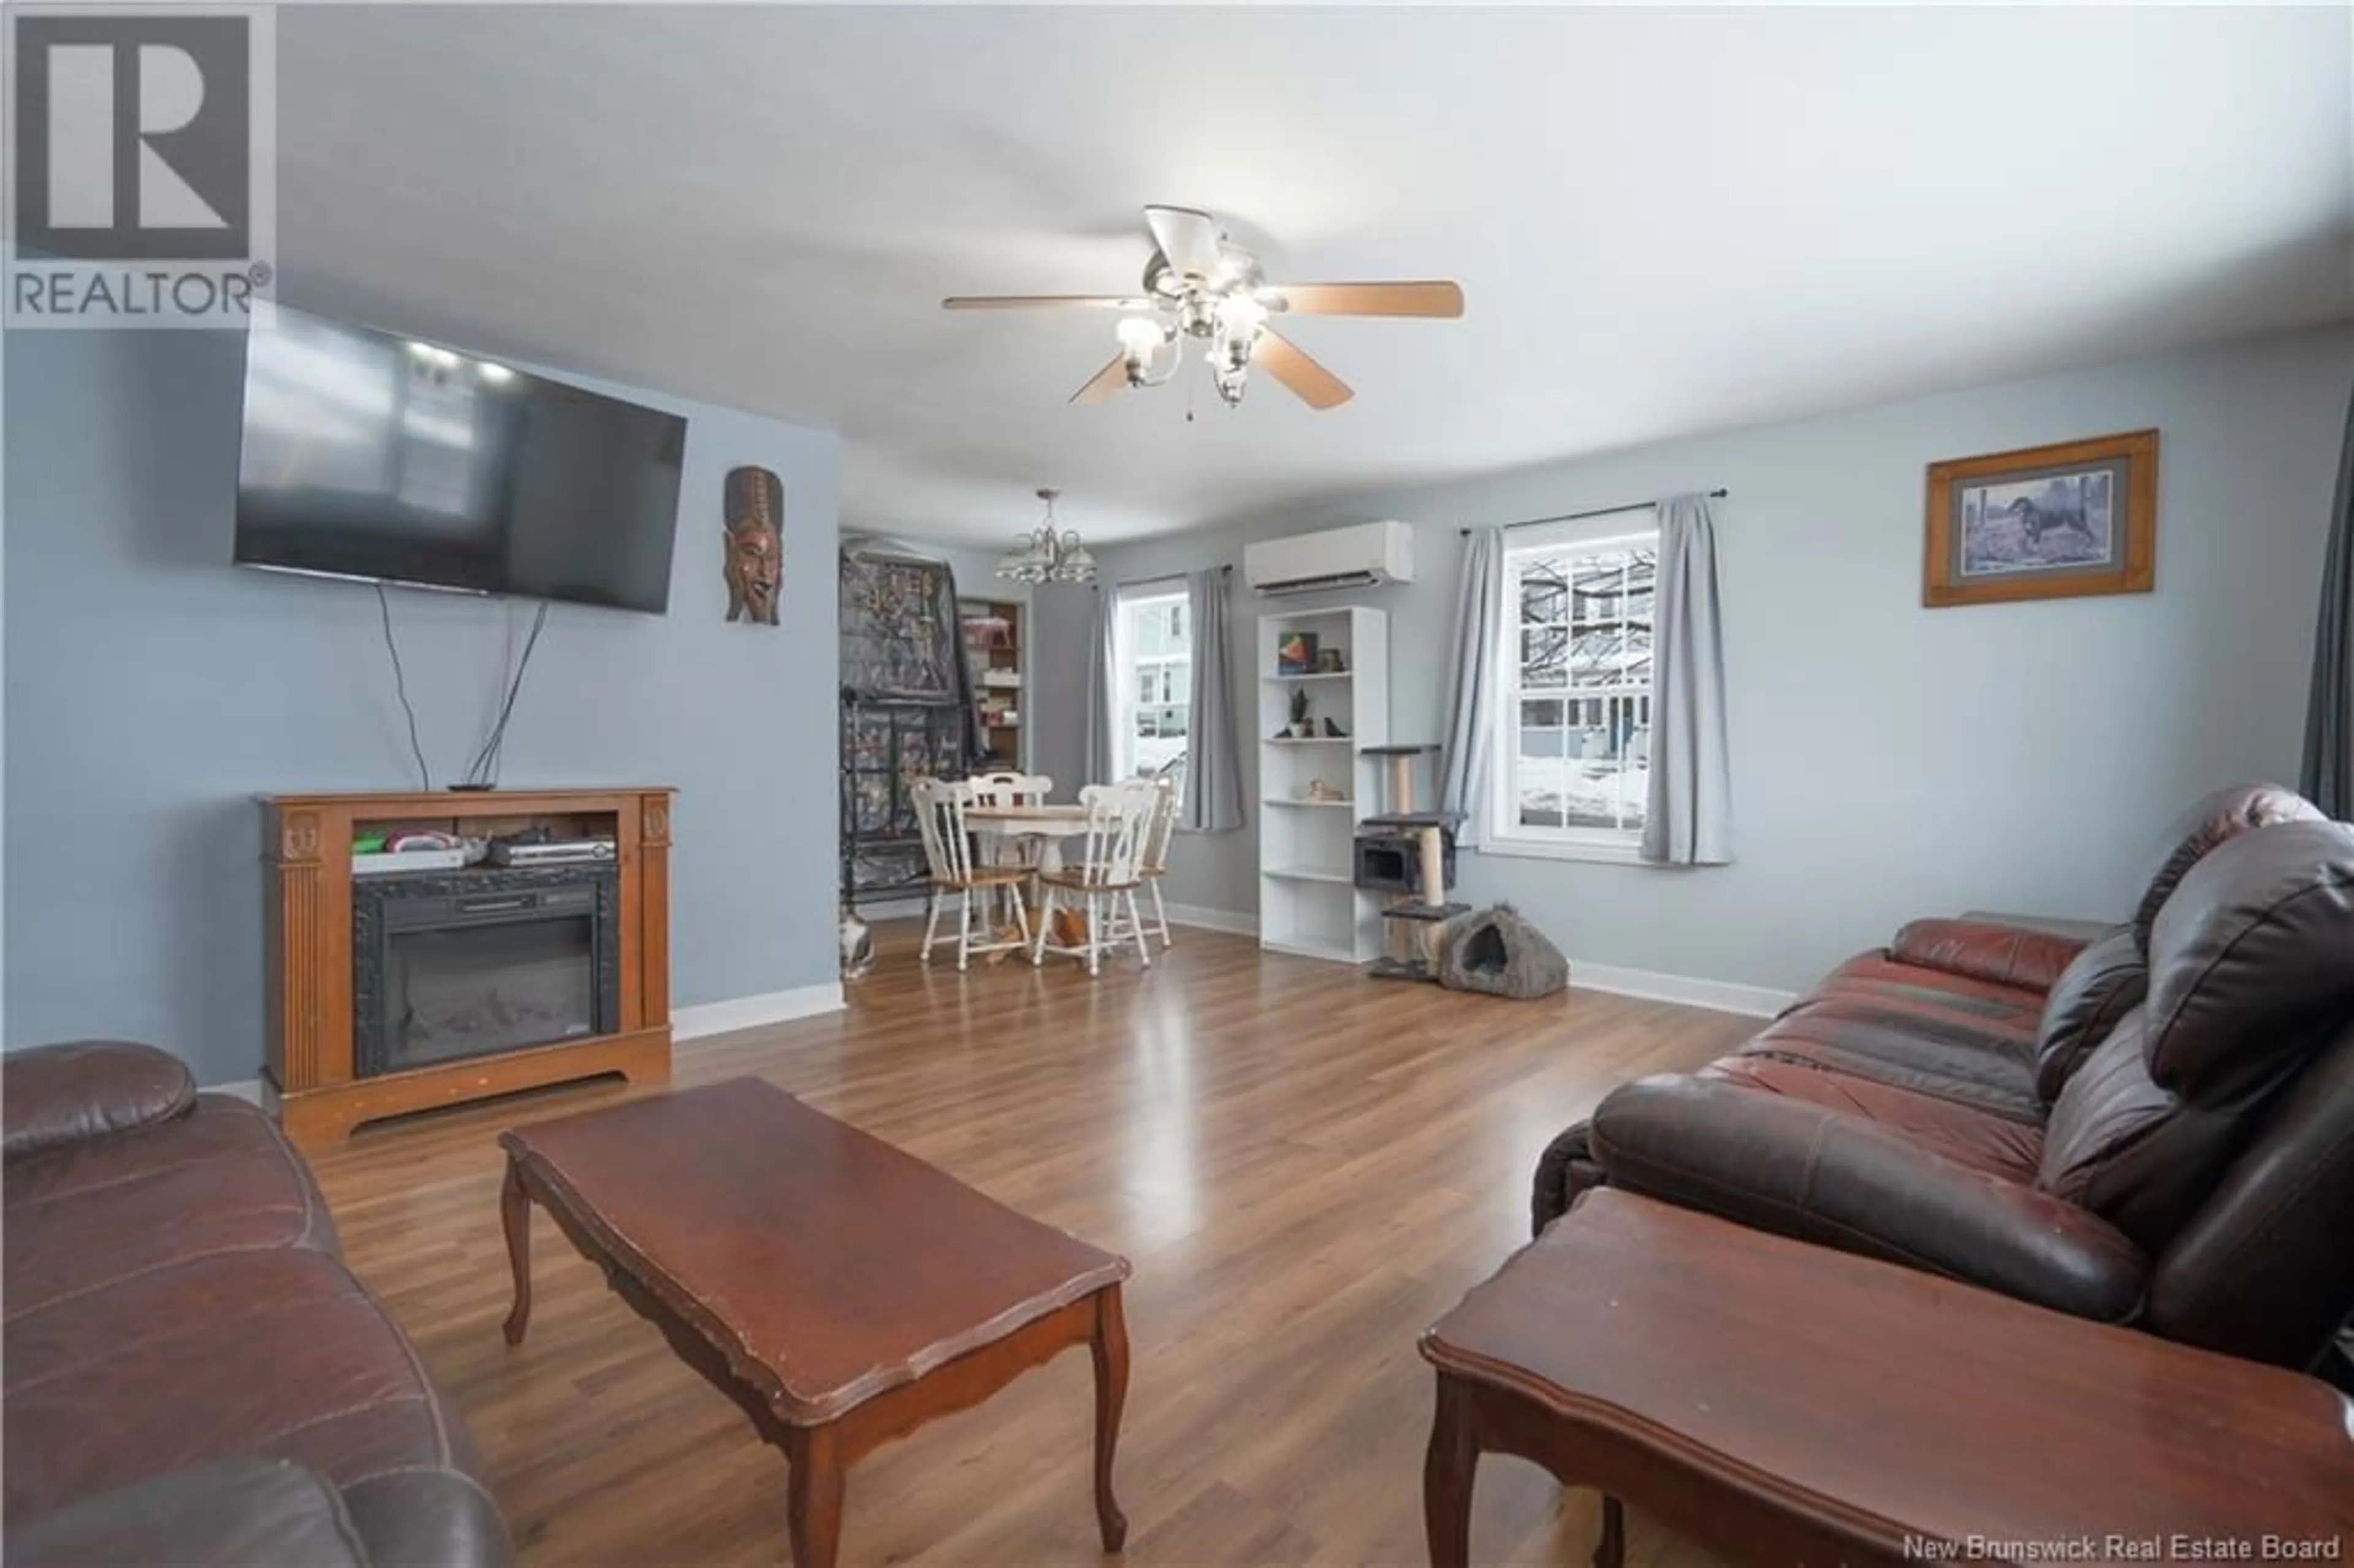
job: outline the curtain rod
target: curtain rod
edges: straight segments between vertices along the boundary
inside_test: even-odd
[[[1518,520],[1501,524],[1507,528],[1582,520],[1638,508],[1652,503],[1635,503],[1589,509],[1564,514]],[[1727,496],[1728,490],[1719,487],[1705,492],[1706,497],[1720,499]],[[1459,536],[1469,536],[1473,530],[1467,527],[1458,530]]]

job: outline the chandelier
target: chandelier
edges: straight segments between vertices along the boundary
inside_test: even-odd
[[[1024,583],[1093,583],[1097,578],[1097,563],[1075,530],[1058,533],[1054,507],[1060,491],[1043,487],[1035,493],[1045,504],[1045,515],[1037,528],[1021,540],[1016,548],[1000,558],[994,569],[997,577]]]

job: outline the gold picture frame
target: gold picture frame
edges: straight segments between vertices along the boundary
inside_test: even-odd
[[[1927,470],[1923,604],[1930,608],[2052,598],[2150,591],[2153,586],[2158,431],[2148,429],[1931,463]]]

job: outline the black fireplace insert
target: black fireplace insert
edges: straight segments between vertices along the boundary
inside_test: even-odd
[[[526,1047],[616,1033],[619,1027],[618,874],[610,863],[391,874],[355,878],[353,886],[354,1067],[361,1077]]]

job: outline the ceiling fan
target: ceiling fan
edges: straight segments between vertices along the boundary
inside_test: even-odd
[[[1127,312],[1116,328],[1121,352],[1074,393],[1071,403],[1103,402],[1125,390],[1164,385],[1178,374],[1187,337],[1200,341],[1219,395],[1229,407],[1241,403],[1252,366],[1262,368],[1315,409],[1333,408],[1354,395],[1344,382],[1267,324],[1273,315],[1303,314],[1456,318],[1464,311],[1460,286],[1448,281],[1290,284],[1267,283],[1257,257],[1229,239],[1212,214],[1185,207],[1149,205],[1143,211],[1156,248],[1145,266],[1141,295],[958,296],[942,301],[947,310],[1089,309]]]

